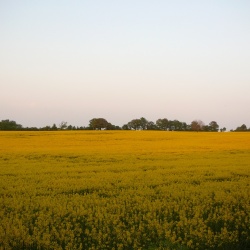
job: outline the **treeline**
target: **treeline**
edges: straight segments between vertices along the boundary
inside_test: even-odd
[[[83,126],[80,127],[76,126],[68,125],[68,123],[63,121],[57,127],[56,123],[51,126],[39,127],[41,128],[33,127],[23,127],[22,125],[10,120],[2,120],[0,123],[0,130],[5,131],[46,131],[69,130],[153,130],[176,131],[190,131],[219,132],[226,132],[226,127],[220,128],[216,121],[211,121],[208,125],[204,124],[201,120],[194,120],[189,124],[176,120],[169,120],[166,118],[159,119],[154,123],[153,121],[149,121],[143,117],[139,119],[134,119],[125,124],[121,127],[112,124],[103,118],[94,118],[89,121],[89,125],[87,127]],[[244,124],[231,131],[250,131],[245,124]]]

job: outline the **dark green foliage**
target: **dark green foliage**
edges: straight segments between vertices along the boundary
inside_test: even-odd
[[[18,124],[14,121],[6,120],[2,120],[0,123],[0,130],[11,131],[16,130],[20,130],[22,129],[22,125]]]

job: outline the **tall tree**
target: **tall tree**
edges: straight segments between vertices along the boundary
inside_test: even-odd
[[[209,123],[210,131],[214,132],[218,132],[219,128],[219,126],[216,121],[212,121]]]
[[[55,125],[57,124],[53,124],[53,127],[52,125],[51,130],[58,130],[57,126]]]
[[[172,131],[176,130],[176,122],[173,120],[169,120],[168,122],[169,126],[169,130]]]
[[[140,130],[141,128],[141,120],[139,119],[134,119],[130,121],[130,123],[129,121],[127,125],[129,129],[136,130]]]
[[[123,129],[142,130],[153,129],[152,123],[154,122],[149,122],[146,118],[142,117],[139,119],[134,119],[129,122],[128,123],[128,124],[123,125]]]
[[[177,120],[173,120],[175,121],[172,121],[173,127],[174,125],[174,129],[175,131],[179,131],[183,130],[183,123]]]
[[[89,127],[94,130],[98,129],[99,130],[103,129],[107,129],[107,127],[109,124],[106,119],[102,118],[93,118],[93,119],[89,121]]]
[[[142,117],[140,119],[140,126],[142,130],[146,130],[147,128],[148,122],[146,118]]]
[[[161,130],[168,130],[169,122],[167,118],[162,118],[164,119],[158,119],[156,122],[156,126]]]
[[[239,127],[237,127],[235,131],[247,131],[247,126],[244,124],[243,124]]]
[[[157,130],[158,129],[156,125],[153,121],[148,121],[147,126],[147,130]]]

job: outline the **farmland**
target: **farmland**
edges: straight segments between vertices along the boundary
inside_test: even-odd
[[[0,132],[0,249],[148,249],[250,249],[250,133],[215,133],[143,131],[57,131],[55,132]]]

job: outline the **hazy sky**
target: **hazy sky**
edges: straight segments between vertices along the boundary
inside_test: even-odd
[[[250,0],[244,0],[126,0],[78,0],[38,1],[0,0],[0,119],[12,119],[25,126],[43,126],[64,121],[77,126],[87,126],[89,120],[95,117],[102,117],[116,125],[122,125],[135,118],[144,117],[155,122],[159,118],[177,119],[189,123],[195,119],[200,119],[207,124],[214,119],[220,126],[232,129],[244,123],[250,128]]]

